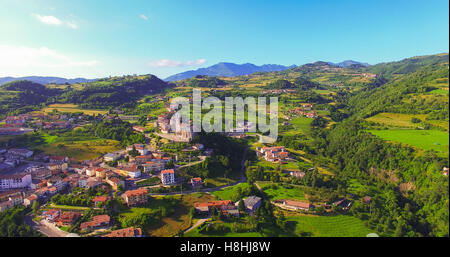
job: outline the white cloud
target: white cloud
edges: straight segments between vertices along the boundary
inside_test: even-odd
[[[71,21],[64,21],[54,16],[48,16],[36,14],[32,15],[37,18],[36,19],[43,23],[47,25],[57,26],[61,26],[63,25],[73,29],[77,29],[78,27],[78,26],[75,22]]]
[[[142,14],[138,16],[144,20],[148,20],[149,19],[146,15]]]
[[[166,59],[162,59],[160,60],[152,61],[148,63],[149,66],[154,67],[159,67],[157,68],[166,67],[182,67],[195,66],[199,66],[205,63],[206,63],[206,59],[198,59],[194,61],[183,61],[185,62],[179,61]]]
[[[96,67],[100,62],[96,60],[79,60],[64,54],[62,54],[46,47],[34,48],[23,46],[0,45],[0,72],[2,76],[9,76],[26,75],[32,73],[40,72],[47,73],[58,72],[61,70],[65,70],[69,68],[82,68],[80,69]]]
[[[42,16],[38,14],[33,15],[41,22],[48,25],[54,25],[59,26],[63,24],[63,22],[59,19],[53,16]]]

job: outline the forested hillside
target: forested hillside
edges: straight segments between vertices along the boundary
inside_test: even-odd
[[[133,107],[139,99],[146,95],[161,93],[170,86],[167,83],[152,75],[146,75],[142,76],[130,76],[105,79],[101,79],[94,82],[85,84],[81,90],[71,90],[65,93],[58,98],[58,101],[65,103],[75,103],[85,108],[100,108],[126,106],[127,107]]]

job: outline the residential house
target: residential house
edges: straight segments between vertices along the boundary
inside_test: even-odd
[[[142,144],[133,144],[135,145],[128,146],[126,149],[127,153],[128,152],[133,150],[133,147],[138,151],[140,155],[147,155],[148,151],[148,148],[147,150],[146,145]]]
[[[107,177],[105,181],[107,183],[115,190],[117,190],[120,185],[124,188],[125,188],[125,181],[115,176],[109,176],[111,177]]]
[[[73,224],[77,220],[81,217],[81,213],[75,212],[62,212],[56,220],[57,225],[60,226],[69,226]]]
[[[149,173],[147,172],[154,171],[159,172],[165,169],[165,162],[157,162],[149,161],[151,162],[146,162],[146,163],[142,165],[144,169],[144,172]]]
[[[281,207],[292,210],[302,210],[309,211],[312,207],[312,205],[308,202],[301,201],[285,200],[277,200],[276,203],[281,203]]]
[[[175,173],[173,169],[167,169],[169,170],[165,170],[161,171],[160,176],[161,181],[163,185],[170,185],[175,183]]]
[[[212,201],[200,203],[196,203],[195,202],[194,207],[197,212],[209,212],[214,208],[215,208],[220,211],[227,210],[235,209],[236,207],[232,202],[231,200],[225,200],[221,201]]]
[[[110,223],[110,216],[108,215],[96,215],[98,216],[94,216],[91,221],[81,223],[80,225],[80,229],[85,231],[89,231],[95,229],[108,226]]]
[[[30,150],[26,149],[12,148],[14,149],[9,149],[8,152],[10,154],[18,156],[25,158],[30,158],[33,154],[34,152]]]
[[[39,197],[35,194],[31,194],[31,195],[25,198],[23,202],[24,206],[32,206],[32,205],[38,198]]]
[[[50,156],[49,160],[51,164],[52,163],[57,164],[62,164],[68,162],[69,158],[65,156]]]
[[[22,174],[2,175],[0,177],[0,190],[14,189],[19,188],[30,188],[31,184],[31,174],[22,173]]]
[[[245,207],[246,211],[250,214],[253,214],[256,210],[256,209],[260,208],[262,203],[262,198],[260,197],[254,196],[250,196],[241,200],[242,202],[243,200]],[[235,205],[238,207],[239,203],[238,201]]]
[[[142,230],[139,228],[138,228],[131,227],[127,228],[111,231],[112,232],[108,234],[103,236],[104,237],[142,237]]]
[[[104,207],[106,203],[110,198],[109,196],[97,196],[92,200],[95,206],[96,207],[98,208],[99,207],[99,203],[102,203]]]
[[[197,178],[191,178],[191,184],[194,189],[202,187],[203,183],[202,179],[199,177],[195,177]]]
[[[44,212],[43,214],[46,220],[49,221],[53,221],[51,222],[58,220],[56,219],[60,216],[61,212],[59,209],[51,209],[49,210]]]

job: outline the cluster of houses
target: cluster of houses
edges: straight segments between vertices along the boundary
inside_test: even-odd
[[[19,116],[7,116],[5,120],[2,120],[4,124],[0,125],[0,135],[21,135],[30,132],[34,131],[34,128],[49,129],[68,129],[79,126],[83,126],[90,118],[86,115],[82,114],[75,116],[70,117],[65,114],[50,114],[35,112],[36,113],[17,115]]]
[[[276,162],[280,161],[285,160],[289,157],[289,153],[286,150],[284,146],[279,146],[269,147],[265,146],[263,147],[258,147],[256,148],[258,156],[258,157],[262,157],[266,160],[272,162]]]
[[[20,163],[26,159],[30,158],[32,156],[34,152],[30,150],[26,149],[18,148],[12,148],[8,150],[4,149],[0,149],[0,172],[3,171],[11,169],[17,167]]]
[[[222,212],[222,214],[226,215],[239,216],[240,214],[238,208],[239,202],[234,203],[230,200],[223,200],[219,201],[213,201],[194,203],[194,208],[197,213],[206,214],[210,214],[214,209],[217,211]],[[249,196],[249,197],[242,199],[245,207],[245,211],[250,215],[251,215],[261,206],[262,202],[262,198],[255,196]]]
[[[302,107],[300,107],[288,110],[288,113],[292,115],[303,117],[311,118],[315,118],[319,115],[318,114],[317,112],[312,110],[313,106],[312,104],[303,104]]]
[[[154,123],[154,127],[159,129],[164,134],[173,134],[173,141],[188,142],[192,140],[196,134],[193,130],[191,124],[182,124],[180,120],[174,124],[175,121],[171,120],[171,116],[173,115],[174,110],[172,110],[168,113],[159,115],[157,119]]]
[[[271,90],[266,90],[262,91],[262,93],[263,95],[268,94],[275,94],[290,93],[294,93],[297,91],[294,89],[273,89]]]

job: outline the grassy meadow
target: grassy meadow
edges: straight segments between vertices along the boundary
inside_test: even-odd
[[[392,129],[388,130],[369,130],[369,132],[385,140],[395,142],[401,143],[416,147],[423,150],[434,150],[442,156],[448,156],[449,150],[449,133],[437,130],[426,130],[404,129]]]
[[[364,237],[368,234],[373,232],[362,223],[364,222],[355,217],[346,215],[323,216],[309,215],[303,215],[301,216],[287,216],[286,219],[294,229],[294,233],[299,236],[306,233],[308,236],[317,237]]]

